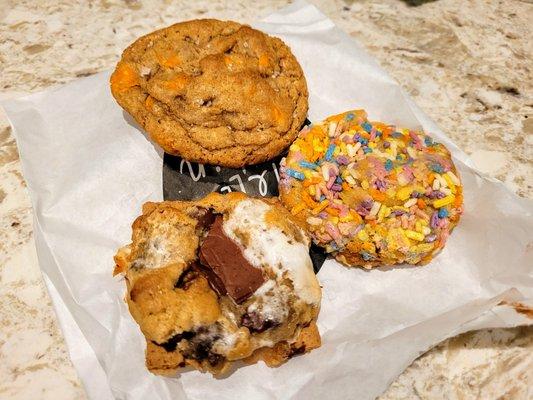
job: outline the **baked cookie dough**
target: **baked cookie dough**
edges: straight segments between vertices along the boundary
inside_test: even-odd
[[[268,366],[277,366],[296,354],[307,352],[321,345],[316,323],[321,297],[321,289],[315,276],[308,251],[310,242],[305,232],[277,201],[255,199],[236,192],[224,195],[212,193],[200,201],[145,203],[143,213],[133,224],[132,243],[120,249],[115,257],[115,274],[124,273],[127,286],[126,299],[131,313],[147,340],[146,363],[150,371],[161,374],[171,374],[185,366],[217,374],[226,372],[233,361],[255,362],[262,359]]]
[[[302,69],[288,47],[279,39],[235,22],[206,19],[182,22],[154,32],[140,38],[125,50],[111,77],[111,91],[117,101],[150,135],[167,153],[180,156],[190,161],[236,168],[269,160],[280,154],[296,137],[305,120],[308,107],[308,91]]]
[[[436,142],[429,136],[422,132],[399,128],[379,122],[369,122],[365,111],[355,110],[330,117],[319,123],[303,129],[281,165],[280,196],[283,203],[295,216],[304,222],[315,243],[346,265],[368,267],[401,263],[426,264],[443,248],[450,233],[458,222],[463,209],[462,186],[449,152],[444,145]]]

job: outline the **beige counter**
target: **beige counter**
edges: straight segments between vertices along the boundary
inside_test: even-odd
[[[441,0],[412,9],[399,0],[353,1],[314,0],[316,4],[343,29],[359,41],[411,95],[422,109],[433,118],[472,159],[481,170],[502,181],[521,196],[533,197],[533,114],[532,33],[528,25],[533,17],[533,4],[529,1]],[[112,67],[123,48],[139,35],[179,20],[209,16],[251,22],[288,3],[284,1],[191,1],[187,2],[118,0],[84,1],[0,1],[0,98],[8,98],[88,75]],[[21,170],[15,143],[4,116],[0,114],[0,399],[81,399],[85,396],[70,360],[38,268],[32,234],[32,212]],[[383,399],[497,399],[530,399],[533,392],[533,327],[525,328],[489,330],[466,334],[446,341],[418,359],[390,386]]]

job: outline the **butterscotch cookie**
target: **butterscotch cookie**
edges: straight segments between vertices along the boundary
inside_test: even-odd
[[[250,362],[263,360],[270,366],[278,365],[294,355],[306,352],[321,345],[315,322],[320,308],[321,291],[313,270],[308,251],[310,240],[288,212],[274,200],[267,201],[248,197],[240,193],[220,194],[213,193],[201,200],[193,202],[166,202],[145,204],[142,215],[133,223],[132,243],[120,249],[115,257],[116,265],[115,273],[125,273],[127,288],[126,298],[132,315],[139,325],[147,340],[146,361],[148,369],[155,373],[170,374],[183,367],[188,366],[215,374],[224,373],[235,360]]]
[[[206,19],[182,22],[141,37],[125,50],[111,78],[111,92],[118,102],[150,135],[167,153],[181,156],[187,160],[236,168],[269,160],[282,152],[296,137],[306,117],[308,106],[308,92],[302,69],[288,47],[281,40],[235,22]]]
[[[400,128],[379,122],[369,122],[364,111],[356,110],[333,116],[308,128],[304,128],[282,162],[280,188],[281,200],[295,216],[305,222],[315,243],[346,265],[369,267],[402,263],[425,264],[442,250],[450,233],[459,221],[463,208],[462,186],[449,152],[444,145],[435,141],[423,132]]]

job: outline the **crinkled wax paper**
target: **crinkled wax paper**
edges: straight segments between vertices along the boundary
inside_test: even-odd
[[[177,379],[151,375],[144,366],[144,338],[128,312],[124,299],[125,283],[112,275],[114,251],[130,240],[132,222],[145,201],[162,200],[162,152],[143,135],[110,96],[107,72],[4,104],[16,136],[24,172],[35,212],[34,229],[40,267],[51,295],[74,364],[89,396],[94,399],[232,399],[369,399],[379,395],[414,358],[443,339],[469,329],[532,323],[521,315],[495,306],[504,301],[533,301],[533,239],[532,203],[517,197],[499,183],[483,176],[471,167],[468,158],[412,102],[402,90],[359,46],[314,7],[300,1],[254,25],[288,43],[304,69],[310,92],[310,121],[353,108],[364,108],[371,118],[411,128],[423,128],[451,149],[464,183],[466,213],[442,253],[426,267],[381,268],[369,271],[345,268],[328,259],[318,274],[323,289],[323,301],[318,323],[323,339],[322,347],[304,356],[294,358],[280,368],[270,369],[261,363],[237,369],[232,375],[221,380],[195,371],[183,373]]]

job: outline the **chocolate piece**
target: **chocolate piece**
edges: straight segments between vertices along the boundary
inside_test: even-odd
[[[212,348],[215,342],[219,340],[221,337],[218,331],[220,327],[216,325],[210,326],[202,326],[197,329],[193,337],[189,340],[188,347],[183,353],[186,358],[202,361],[206,359],[211,365],[215,365],[224,358],[220,355],[212,352]]]
[[[270,319],[264,319],[259,313],[255,312],[251,312],[243,315],[241,321],[241,325],[248,328],[251,332],[255,332],[260,333],[272,327],[279,325],[279,323],[274,321]]]
[[[188,358],[196,360],[201,362],[207,359],[207,360],[212,366],[216,366],[225,358],[221,355],[211,351],[214,341],[204,340],[197,343],[191,343],[191,348],[183,354]]]
[[[206,277],[211,287],[221,296],[226,295],[227,293],[226,289],[222,281],[209,266],[203,264],[203,263],[207,264],[205,260],[200,263],[196,263],[197,268],[202,271]],[[202,255],[200,252],[200,260],[202,260]]]
[[[182,332],[173,336],[165,342],[161,344],[154,342],[155,344],[164,348],[167,352],[171,352],[176,350],[178,344],[182,339],[189,340],[195,335],[194,332],[186,331]]]
[[[215,220],[216,215],[213,211],[212,209],[202,208],[204,207],[199,207],[198,206],[197,211],[193,217],[197,219],[197,226],[196,224],[197,229],[202,230],[208,230]]]
[[[192,347],[190,351],[186,352],[187,357],[200,361],[204,360],[204,359],[208,358],[211,349],[213,345],[213,342],[209,340],[203,340],[196,343],[192,343]]]
[[[208,358],[208,362],[212,365],[210,366],[215,366],[222,362],[224,358],[223,356],[215,353],[209,353]]]
[[[306,352],[306,348],[305,344],[299,347],[291,347],[289,358],[302,354]]]
[[[239,245],[226,235],[223,230],[223,218],[219,214],[216,218],[203,242],[200,247],[200,261],[205,268],[212,272],[207,274],[208,280],[218,293],[222,295],[227,293],[235,302],[239,304],[243,302],[253,294],[265,281],[261,270],[250,264],[245,258]]]

